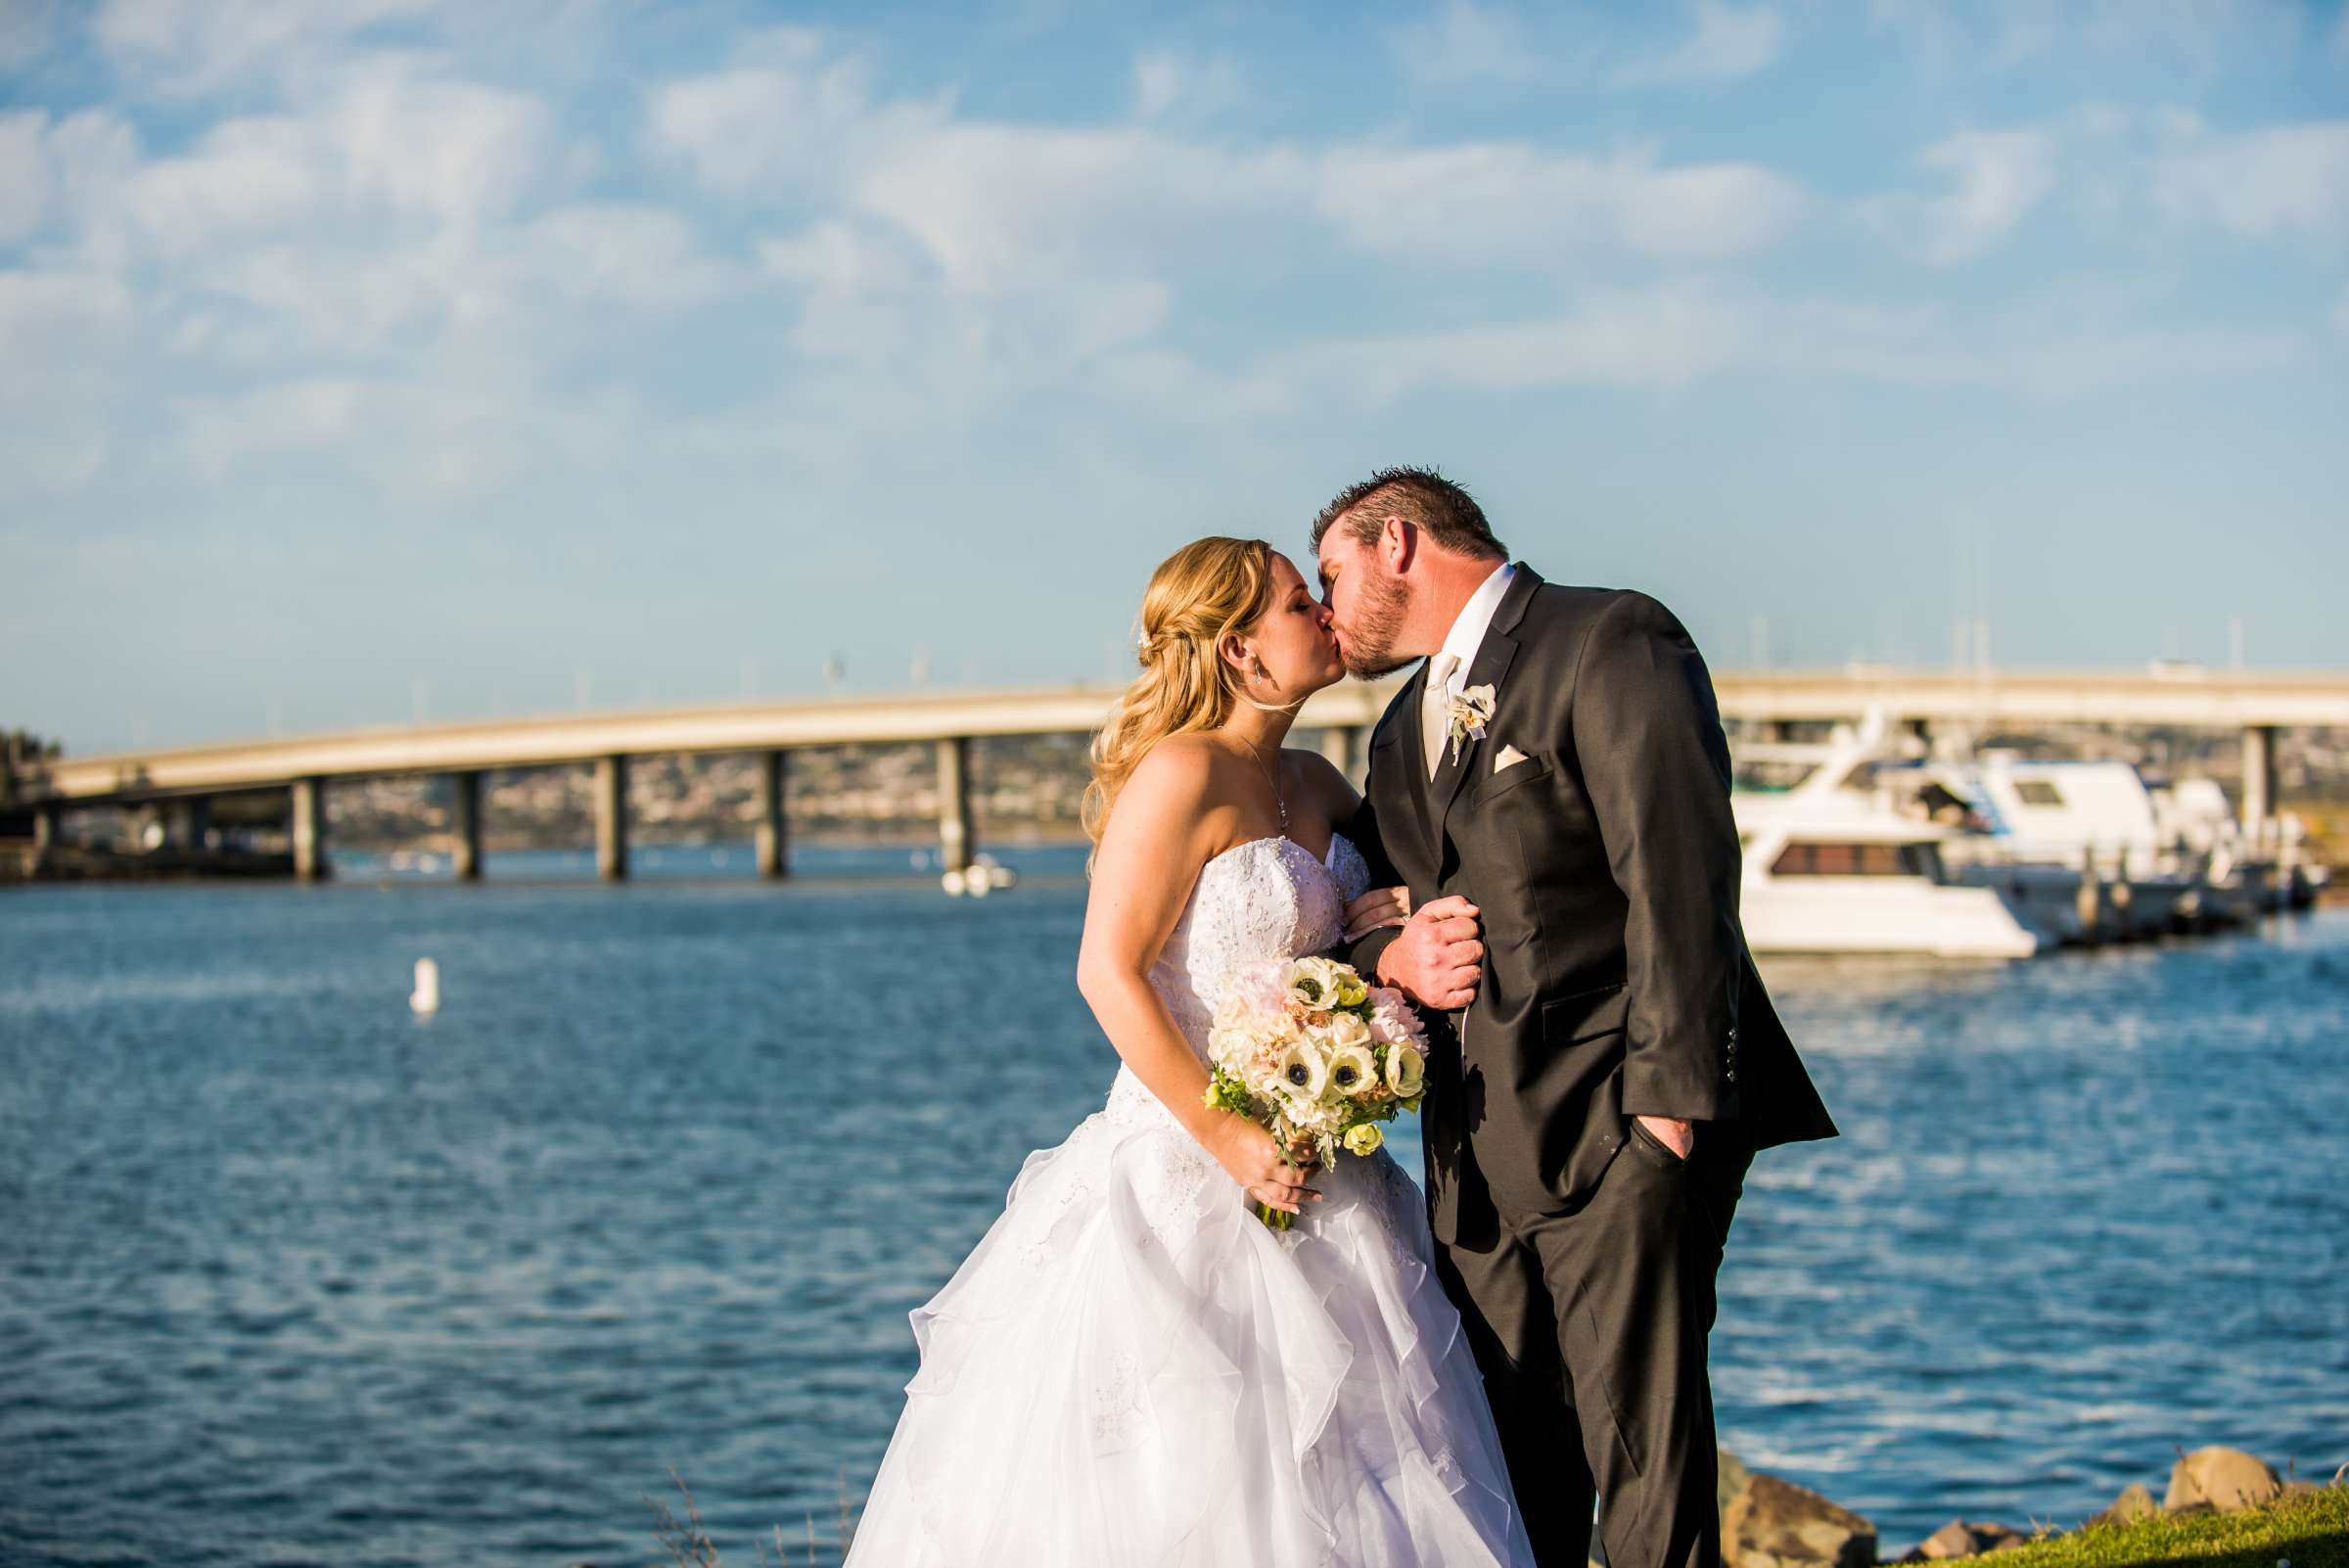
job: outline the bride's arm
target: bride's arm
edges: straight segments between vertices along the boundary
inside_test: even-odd
[[[1212,850],[1230,829],[1231,811],[1214,798],[1211,753],[1178,735],[1155,745],[1121,788],[1096,850],[1077,972],[1078,987],[1120,1056],[1182,1126],[1254,1198],[1297,1214],[1306,1196],[1320,1197],[1303,1185],[1313,1168],[1281,1165],[1278,1145],[1269,1132],[1242,1116],[1203,1103],[1210,1076],[1174,1025],[1147,975],[1175,923]]]

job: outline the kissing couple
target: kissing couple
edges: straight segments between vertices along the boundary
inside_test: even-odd
[[[1466,489],[1429,470],[1388,469],[1341,491],[1312,524],[1312,578],[1265,541],[1210,536],[1180,548],[1153,573],[1141,602],[1136,674],[1093,741],[1084,823],[1095,844],[1076,979],[1120,1063],[1101,1108],[1022,1165],[999,1217],[933,1298],[910,1314],[920,1361],[848,1554],[848,1568],[1586,1568],[1595,1513],[1610,1568],[1716,1568],[1716,1441],[1706,1356],[1718,1268],[1755,1151],[1836,1132],[1757,976],[1739,923],[1740,847],[1730,810],[1728,756],[1706,665],[1673,613],[1643,592],[1554,584],[1510,556]],[[1427,1033],[1420,1185],[1381,1147],[1327,1163],[1210,1098],[1210,1034],[1226,978],[1242,965],[1331,956],[1406,997]],[[1318,752],[1283,746],[1304,700],[1347,675],[1378,677],[1415,666],[1372,732],[1363,791]]]

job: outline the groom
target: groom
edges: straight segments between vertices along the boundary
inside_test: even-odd
[[[1836,1133],[1756,975],[1739,927],[1740,847],[1729,805],[1729,762],[1708,672],[1690,638],[1661,603],[1635,591],[1553,585],[1509,557],[1467,491],[1432,472],[1393,468],[1346,489],[1321,512],[1312,530],[1325,598],[1349,671],[1366,679],[1425,659],[1373,730],[1363,806],[1347,834],[1371,857],[1374,885],[1407,885],[1411,919],[1368,933],[1345,956],[1418,1001],[1431,1026],[1430,1086],[1421,1117],[1438,1269],[1474,1347],[1537,1560],[1546,1568],[1585,1568],[1596,1499],[1610,1568],[1717,1568],[1716,1440],[1706,1360],[1716,1275],[1748,1163],[1757,1148]]]

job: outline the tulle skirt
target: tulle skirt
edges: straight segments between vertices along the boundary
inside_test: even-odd
[[[1344,1157],[1313,1183],[1327,1194],[1283,1233],[1262,1224],[1244,1193],[1130,1073],[1122,1069],[1105,1104],[1059,1145],[1028,1156],[999,1217],[944,1287],[910,1317],[921,1360],[853,1537],[846,1568],[1159,1568],[1164,1565],[1367,1568],[1521,1568],[1532,1563],[1481,1381],[1455,1310],[1436,1279],[1422,1196],[1388,1152]]]

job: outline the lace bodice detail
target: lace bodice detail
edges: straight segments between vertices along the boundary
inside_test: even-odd
[[[1203,865],[1190,898],[1152,969],[1150,979],[1175,1024],[1203,1063],[1208,1060],[1207,1036],[1226,973],[1245,962],[1327,952],[1342,937],[1344,905],[1367,891],[1370,875],[1361,854],[1342,835],[1333,835],[1328,854],[1318,860],[1308,848],[1285,836],[1257,839],[1223,852]],[[1130,1071],[1121,1068],[1110,1097],[1110,1110],[1144,1109],[1164,1116],[1164,1108]]]
[[[1227,972],[1238,965],[1269,958],[1286,958],[1327,951],[1339,943],[1345,904],[1367,890],[1368,872],[1361,855],[1341,836],[1333,835],[1328,857],[1317,861],[1309,849],[1287,837],[1263,838],[1239,845],[1203,865],[1191,897],[1151,972],[1151,981],[1186,1038],[1205,1062],[1207,1033]]]

